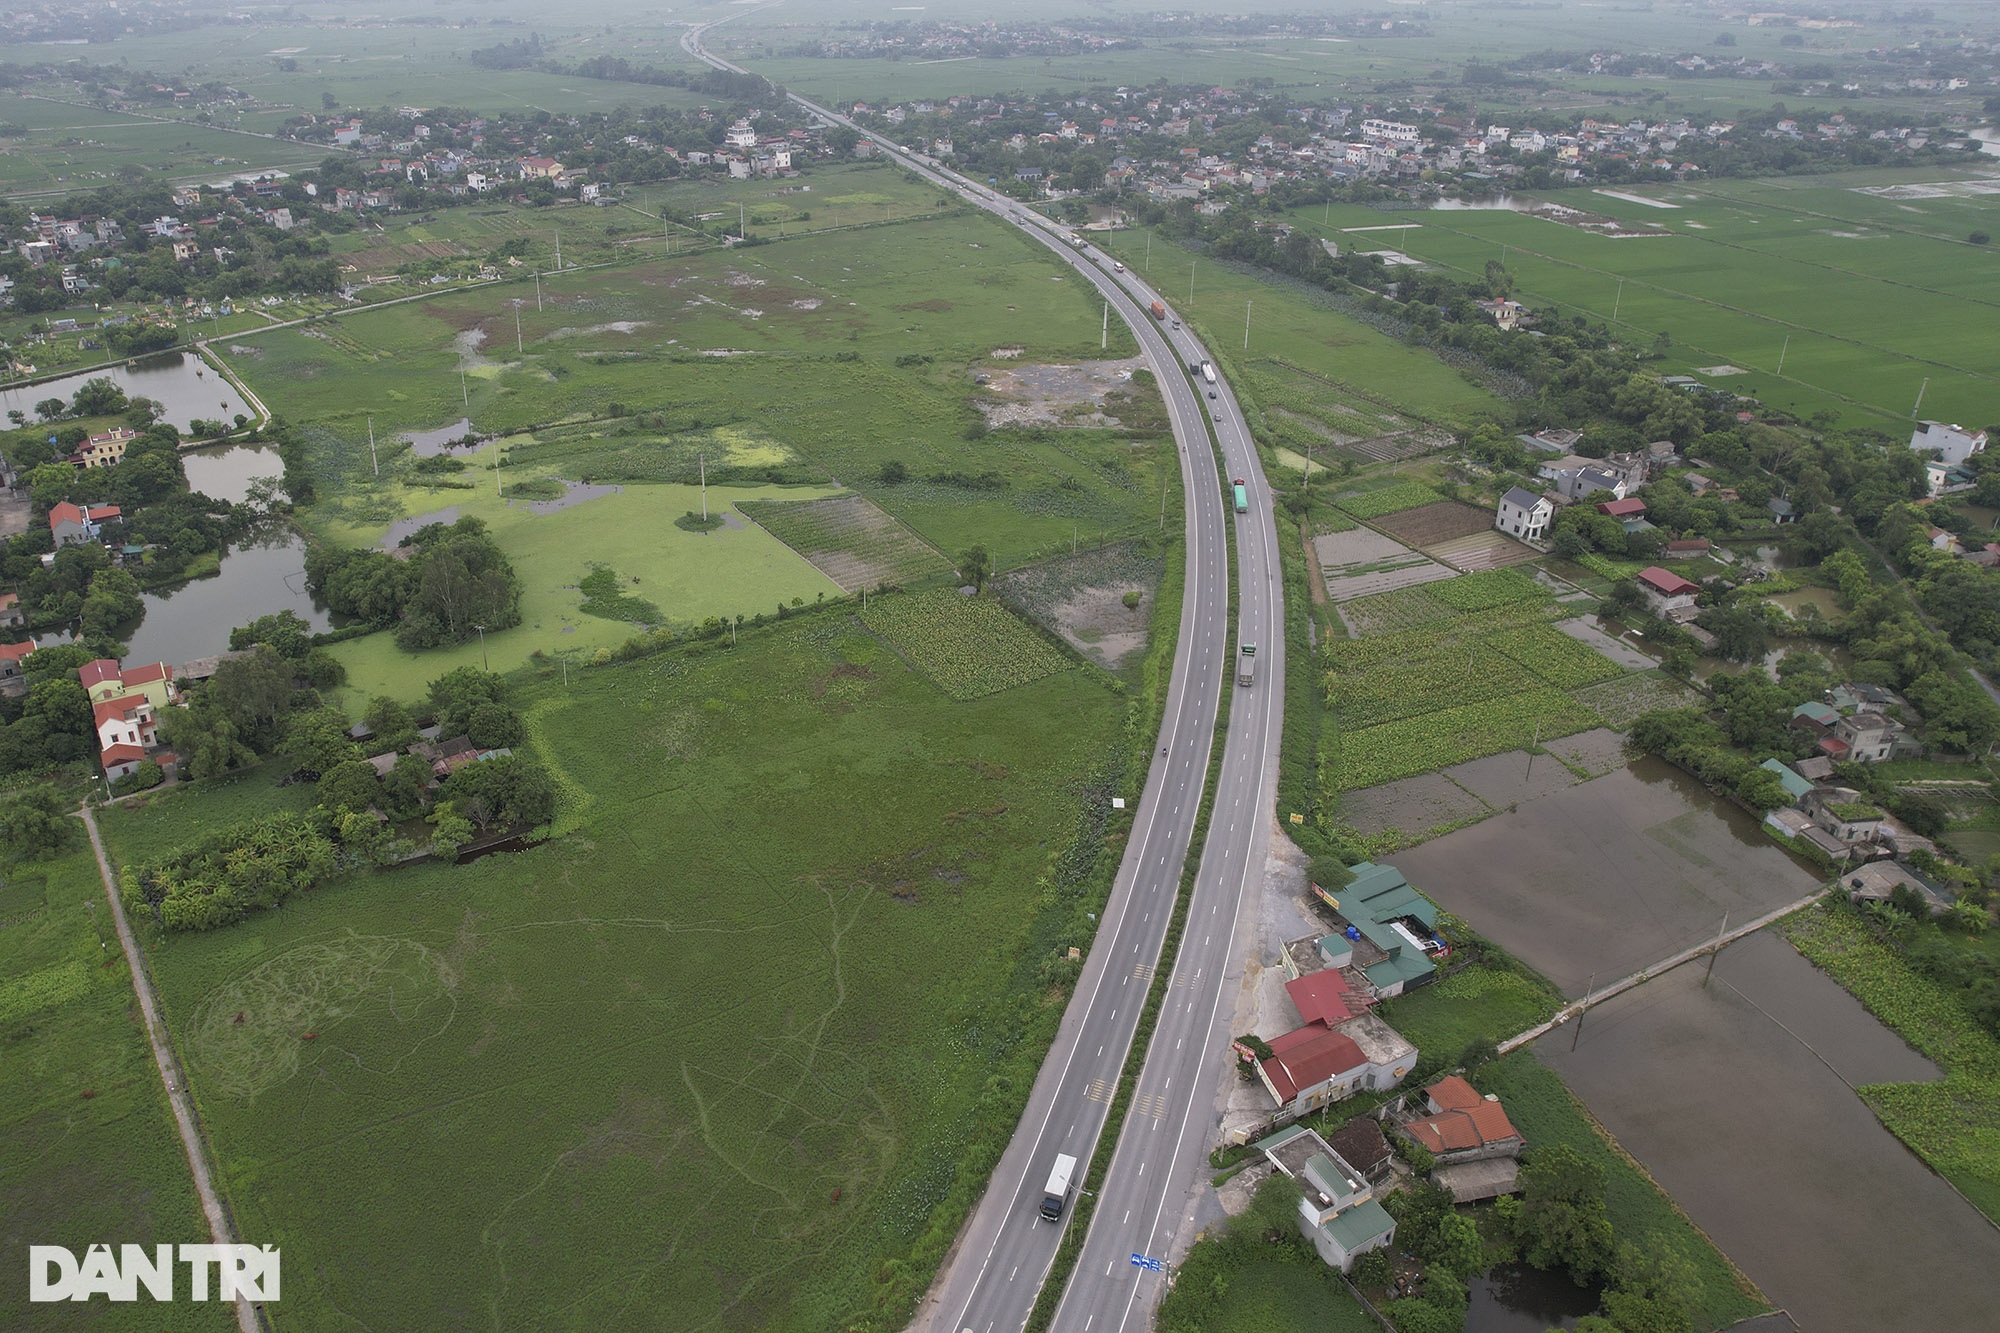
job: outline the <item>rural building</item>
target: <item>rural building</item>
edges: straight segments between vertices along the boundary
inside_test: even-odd
[[[1526,313],[1526,308],[1516,301],[1504,299],[1481,300],[1476,303],[1478,308],[1494,320],[1498,328],[1504,331],[1511,331],[1517,327]]]
[[[1760,767],[1775,774],[1786,793],[1794,805],[1801,801],[1813,788],[1814,784],[1792,768],[1776,758],[1764,760]]]
[[[13,592],[0,592],[0,628],[17,627],[25,622],[25,613],[20,603],[18,594]]]
[[[1583,438],[1580,432],[1564,429],[1548,429],[1531,434],[1516,435],[1516,439],[1527,448],[1541,452],[1562,455],[1571,454]]]
[[[1621,521],[1641,517],[1648,511],[1645,502],[1635,497],[1630,497],[1596,503],[1595,509],[1600,513]]]
[[[1662,553],[1665,559],[1674,560],[1692,559],[1706,556],[1711,552],[1712,544],[1709,539],[1700,537],[1674,540],[1667,543]]]
[[[1324,1262],[1344,1273],[1350,1271],[1355,1260],[1370,1251],[1388,1246],[1394,1238],[1395,1221],[1374,1197],[1374,1191],[1365,1174],[1345,1159],[1311,1128],[1293,1126],[1257,1143],[1272,1166],[1298,1182],[1302,1191],[1298,1219],[1301,1232],[1310,1240]]]
[[[1636,577],[1638,587],[1655,614],[1664,617],[1675,611],[1692,608],[1700,586],[1659,566],[1652,566],[1641,571]]]
[[[1837,839],[1847,848],[1876,840],[1887,828],[1887,817],[1884,811],[1867,801],[1855,789],[1822,786],[1813,788],[1801,802],[1801,810],[1816,826]]]
[[[1954,902],[1953,895],[1907,866],[1893,861],[1877,861],[1843,872],[1840,883],[1853,903],[1888,902],[1897,888],[1905,888],[1922,899],[1929,914],[1938,915],[1950,909]]]
[[[1320,944],[1331,966],[1354,966],[1365,978],[1377,998],[1386,999],[1434,979],[1436,960],[1450,951],[1436,933],[1437,908],[1416,891],[1394,867],[1364,861],[1353,866],[1351,882],[1337,895],[1316,884],[1312,891],[1334,913],[1338,931]],[[1340,959],[1343,948],[1349,957]]]
[[[89,435],[81,448],[68,459],[78,468],[95,468],[112,466],[121,461],[130,442],[139,438],[138,432],[129,428],[119,427],[107,432]]]
[[[1801,809],[1781,808],[1767,813],[1763,823],[1775,833],[1785,838],[1809,844],[1817,849],[1837,865],[1851,859],[1852,849],[1817,825]]]
[[[1355,1167],[1371,1182],[1379,1183],[1393,1173],[1393,1151],[1378,1123],[1372,1116],[1362,1115],[1350,1119],[1328,1142],[1340,1157]]]
[[[9,694],[19,694],[26,691],[24,660],[36,650],[36,644],[31,640],[16,643],[0,643],[0,691]]]
[[[1766,507],[1773,523],[1780,526],[1796,522],[1800,516],[1790,500],[1782,496],[1776,496],[1767,501]]]
[[[65,501],[56,504],[49,512],[48,521],[56,546],[83,544],[100,537],[103,523],[119,520],[122,515],[119,506],[81,506]]]
[[[1480,1095],[1462,1076],[1449,1075],[1424,1090],[1420,1114],[1397,1123],[1396,1133],[1427,1150],[1435,1160],[1432,1181],[1453,1194],[1455,1203],[1473,1202],[1513,1192],[1518,1171],[1518,1159],[1525,1141],[1507,1116],[1497,1097]]]
[[[90,698],[100,751],[100,762],[107,777],[114,780],[128,775],[157,748],[157,713],[173,701],[173,671],[161,662],[123,670],[112,659],[97,659],[78,668],[78,677]]]
[[[1973,489],[1977,482],[1976,476],[1966,465],[1930,460],[1925,463],[1927,493],[1932,499]]]
[[[1912,435],[1908,446],[1918,453],[1934,455],[1943,464],[1964,464],[1972,455],[1982,452],[1987,442],[1987,433],[1983,431],[1969,431],[1955,424],[1926,421]]]
[[[1537,542],[1544,538],[1554,513],[1554,503],[1547,495],[1539,495],[1519,487],[1509,488],[1498,504],[1495,527],[1526,542]]]

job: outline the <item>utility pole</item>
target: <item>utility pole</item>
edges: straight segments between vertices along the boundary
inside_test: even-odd
[[[514,298],[513,303],[515,320],[517,331],[517,355],[523,355],[524,351],[522,339],[520,316],[520,308],[521,302],[519,298]]]
[[[560,228],[554,228],[555,262],[556,269],[560,271],[563,267],[560,249]]]
[[[1533,761],[1536,751],[1539,747],[1539,734],[1540,720],[1538,719],[1535,726],[1534,740],[1528,753],[1528,760],[1526,772],[1524,776],[1524,783],[1531,777]],[[1468,677],[1471,672],[1471,655],[1469,652],[1468,665]]]
[[[1722,944],[1723,937],[1727,932],[1727,914],[1725,911],[1716,941],[1710,952],[1707,967],[1704,974],[1701,988],[1706,989]]]
[[[1252,298],[1246,298],[1246,307],[1245,328],[1243,344],[1243,349],[1247,352],[1250,334]]]
[[[463,366],[460,366],[459,371],[461,380],[462,398],[462,405],[469,408],[469,391]]]
[[[1784,340],[1777,368],[1777,375],[1782,377],[1784,363],[1788,352],[1789,340],[1789,334],[1787,334]]]
[[[1922,399],[1927,389],[1928,381],[1928,377],[1924,377],[1923,382],[1918,395],[1911,414],[1912,419],[1916,419],[1921,406]]]
[[[372,415],[368,419],[369,440],[374,476],[379,479],[379,460],[377,456],[374,434],[372,424]]]
[[[1594,983],[1595,973],[1593,972],[1587,985],[1583,1006],[1578,1010],[1576,1026],[1573,1033],[1572,1052],[1577,1048],[1584,1020],[1588,1010],[1590,997],[1594,989]]]
[[[1167,472],[1163,468],[1162,473],[1161,496],[1161,503],[1159,521],[1159,526],[1163,531],[1168,487],[1168,479]]]
[[[501,474],[500,441],[497,435],[490,441],[493,452],[496,487],[496,495],[504,497]]]
[[[705,480],[705,453],[698,453],[698,462],[700,481],[702,512],[702,517],[705,524],[708,517],[708,513],[706,505]]]
[[[1195,259],[1191,257],[1190,266],[1190,278],[1188,304],[1191,314],[1194,298]]]
[[[739,200],[739,241],[747,241],[747,223],[744,203]]]
[[[1103,302],[1103,309],[1101,329],[1101,338],[1100,347],[1102,351],[1108,348],[1108,298]]]
[[[1615,323],[1618,319],[1619,311],[1622,305],[1622,291],[1624,284],[1624,278],[1619,278],[1617,294],[1614,303],[1614,312],[1612,318]]]
[[[1145,271],[1150,272],[1150,244],[1152,236],[1152,232],[1150,228],[1147,233],[1144,265]]]
[[[541,287],[539,269],[535,271],[535,281],[537,305],[538,313],[542,312],[543,308],[542,288]]]
[[[482,669],[490,672],[490,664],[487,658],[484,637],[485,627],[482,625],[475,625],[475,628],[479,633],[482,652]]]

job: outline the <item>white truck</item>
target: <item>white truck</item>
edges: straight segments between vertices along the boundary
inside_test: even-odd
[[[1245,643],[1240,646],[1237,680],[1238,686],[1249,686],[1253,684],[1257,650],[1255,643]]]
[[[1076,1159],[1073,1155],[1062,1154],[1057,1156],[1045,1188],[1044,1197],[1040,1206],[1040,1214],[1045,1220],[1056,1221],[1061,1218],[1073,1190]]]

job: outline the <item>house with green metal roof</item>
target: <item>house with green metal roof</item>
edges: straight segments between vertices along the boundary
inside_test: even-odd
[[[1340,933],[1354,949],[1351,965],[1361,972],[1379,998],[1388,998],[1428,981],[1436,974],[1434,956],[1445,951],[1435,932],[1439,910],[1392,866],[1363,862],[1351,867],[1352,881],[1336,892],[1314,884],[1314,891],[1339,917],[1343,926]]]
[[[1312,1128],[1294,1125],[1255,1144],[1276,1169],[1296,1180],[1302,1190],[1297,1219],[1301,1232],[1312,1242],[1323,1261],[1345,1273],[1361,1255],[1392,1243],[1396,1222],[1375,1199],[1373,1188],[1363,1173],[1344,1159]]]
[[[1795,806],[1812,789],[1813,784],[1789,766],[1776,758],[1764,760],[1760,767],[1775,774],[1787,795]]]

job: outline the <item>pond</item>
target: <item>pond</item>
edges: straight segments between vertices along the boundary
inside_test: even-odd
[[[306,591],[303,566],[306,547],[300,536],[285,529],[231,548],[216,576],[192,581],[170,590],[142,595],[142,620],[123,636],[128,645],[127,663],[165,662],[173,666],[228,650],[229,631],[261,616],[289,609],[297,613],[316,632],[337,627],[336,619]]]
[[[405,432],[399,438],[411,444],[415,455],[421,457],[431,457],[453,452],[451,446],[475,429],[469,418],[462,418],[456,422],[433,430],[417,432]]]
[[[266,444],[230,444],[183,451],[181,457],[191,490],[219,500],[240,503],[246,498],[250,481],[260,477],[283,477],[284,465],[276,449]]]
[[[85,381],[95,378],[111,378],[129,396],[144,396],[162,404],[167,409],[163,418],[185,433],[194,418],[233,420],[234,415],[256,416],[239,394],[215,369],[191,353],[167,352],[139,359],[129,365],[97,367],[46,382],[0,391],[0,411],[22,410],[32,421],[36,403],[49,398],[70,399]]]
[[[1470,1305],[1464,1333],[1542,1333],[1549,1329],[1570,1329],[1583,1317],[1597,1311],[1598,1293],[1572,1283],[1565,1274],[1547,1272],[1518,1264],[1501,1265],[1469,1284]]]

